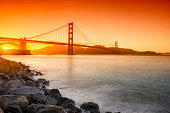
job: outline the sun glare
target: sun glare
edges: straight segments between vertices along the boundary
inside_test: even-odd
[[[8,50],[6,49],[10,49],[7,47],[3,47],[3,49]]]
[[[14,47],[10,45],[6,44],[7,45],[3,45],[2,47],[4,50],[13,49],[14,49]]]

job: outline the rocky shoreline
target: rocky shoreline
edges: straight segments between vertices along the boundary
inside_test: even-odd
[[[63,97],[58,89],[47,89],[46,86],[49,85],[49,81],[48,81],[44,79],[34,79],[34,76],[39,75],[44,75],[40,72],[35,71],[29,69],[29,66],[26,66],[19,62],[19,63],[1,58],[0,59],[0,113],[100,113],[99,107],[97,103],[89,102],[81,104],[80,108],[77,107],[74,100],[70,99],[66,97]],[[106,113],[112,113],[108,111],[107,111]],[[119,112],[114,112],[117,113],[121,113]]]

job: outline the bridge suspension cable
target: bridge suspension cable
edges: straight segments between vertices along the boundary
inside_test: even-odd
[[[81,35],[81,37],[90,43],[90,44],[95,45],[95,43],[89,39],[86,35],[82,33],[78,27],[74,25],[75,30],[74,28],[74,30]]]
[[[26,39],[30,39],[34,38],[48,34],[56,31],[61,29],[68,26],[66,25],[68,24],[65,25],[55,29],[41,34],[31,37],[30,37]]]
[[[65,30],[68,30],[68,24],[65,25],[60,27],[47,32],[34,36],[26,38],[29,39],[30,39],[38,37],[49,34],[49,33],[56,32],[57,41],[60,42],[64,42],[62,41],[66,42],[64,41],[68,42],[64,39],[68,39],[64,36],[68,36],[65,34]],[[80,38],[81,37],[89,43],[93,45],[94,45],[96,44],[92,41],[82,32],[81,31],[76,25],[74,25],[74,29],[78,34],[79,36],[80,34]]]

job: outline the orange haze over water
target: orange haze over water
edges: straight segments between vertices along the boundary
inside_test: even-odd
[[[101,44],[107,46],[113,46],[114,41],[119,41],[119,47],[126,48],[131,48],[137,50],[149,50],[159,52],[170,52],[170,0],[0,0],[0,36],[5,37],[14,37],[18,38],[23,37],[30,37],[56,28],[66,24],[67,23],[72,22],[77,25],[86,36],[90,39],[97,44]],[[42,45],[32,44],[29,45],[29,49],[37,49],[43,46]],[[54,36],[47,40],[56,40]]]

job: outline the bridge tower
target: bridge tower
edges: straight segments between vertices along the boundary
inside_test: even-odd
[[[115,41],[115,47],[117,50],[118,46],[118,41]]]
[[[118,41],[115,41],[115,43],[114,54],[117,54],[118,46]]]
[[[73,55],[73,23],[69,23],[68,26],[68,55]]]
[[[24,50],[26,50],[26,38],[24,36],[24,39],[20,38],[20,50],[26,51]]]

